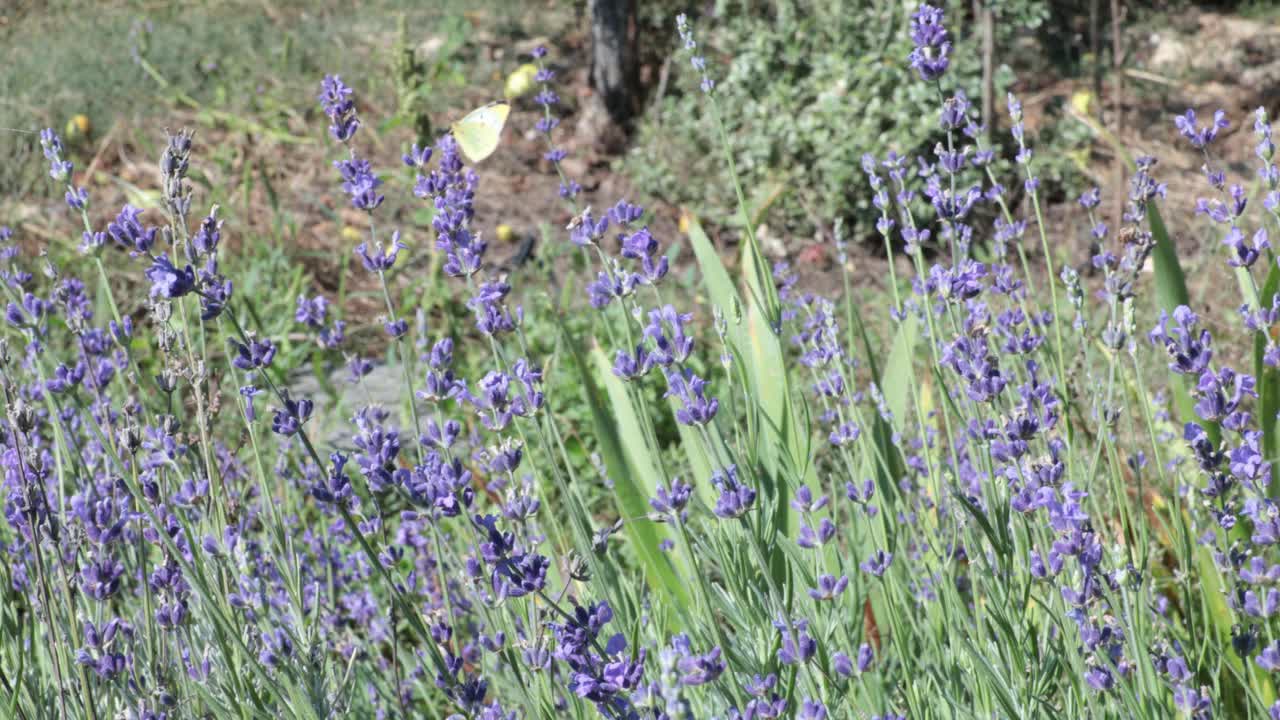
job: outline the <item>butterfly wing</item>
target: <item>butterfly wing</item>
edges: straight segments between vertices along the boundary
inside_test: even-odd
[[[499,144],[501,133],[510,111],[510,104],[506,102],[495,102],[475,110],[451,125],[452,133],[464,155],[473,163],[481,162],[494,152]]]

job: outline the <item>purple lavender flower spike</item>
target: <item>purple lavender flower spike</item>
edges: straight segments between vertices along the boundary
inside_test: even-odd
[[[389,246],[383,246],[379,241],[371,251],[367,242],[363,242],[355,247],[355,253],[360,259],[365,269],[372,273],[384,273],[393,267],[401,250],[407,249],[407,245],[399,241],[399,234],[395,233]]]
[[[1203,149],[1215,140],[1219,132],[1229,127],[1230,123],[1226,118],[1226,112],[1221,109],[1215,111],[1212,122],[1204,127],[1198,127],[1196,114],[1193,109],[1188,109],[1184,114],[1176,117],[1174,121],[1178,130],[1191,144],[1195,149]]]
[[[352,206],[356,209],[371,212],[382,204],[385,197],[377,192],[383,181],[375,175],[368,160],[353,157],[347,159],[335,161],[334,166],[339,172],[342,182],[341,188],[351,199]]]
[[[282,391],[282,397],[283,407],[275,411],[272,420],[272,431],[280,435],[289,436],[296,434],[309,418],[315,405],[308,399],[293,399],[287,389]]]
[[[356,500],[349,476],[344,469],[349,459],[340,453],[335,452],[330,455],[330,468],[323,477],[319,479],[310,486],[310,494],[320,503],[336,505],[350,509],[356,505]]]
[[[54,130],[49,127],[40,132],[40,142],[44,156],[50,161],[50,169],[49,174],[52,179],[61,181],[69,178],[74,165],[69,161],[63,160],[62,155],[64,151],[64,147],[60,138]]]
[[[893,554],[882,550],[877,550],[865,561],[859,566],[863,571],[868,573],[877,577],[881,577],[888,568],[891,563],[893,558]]]
[[[731,466],[712,473],[711,482],[720,492],[714,510],[717,516],[728,519],[741,517],[748,512],[756,500],[756,491],[740,482],[736,466]]]
[[[841,595],[845,590],[849,582],[848,576],[842,576],[838,579],[829,574],[822,574],[818,580],[818,586],[809,590],[808,593],[813,600],[818,601],[825,601],[834,599]]]
[[[949,58],[952,48],[948,32],[944,24],[945,15],[942,9],[926,4],[921,4],[911,19],[910,32],[914,47],[908,58],[910,66],[918,72],[921,78],[926,81],[934,81],[941,77],[949,67]]]
[[[806,700],[802,702],[796,717],[799,720],[826,720],[828,716],[828,712],[826,707],[821,701],[815,700]]]
[[[687,637],[682,635],[677,638],[682,639],[684,655],[677,662],[676,668],[680,675],[680,685],[687,687],[691,687],[703,685],[713,682],[720,677],[726,669],[726,664],[721,657],[721,650],[718,646],[703,655],[694,654],[689,650]]]
[[[1264,647],[1262,651],[1255,659],[1256,664],[1260,667],[1270,672],[1275,672],[1280,670],[1280,641],[1276,641]]]
[[[347,87],[338,75],[327,75],[322,81],[318,99],[325,114],[331,122],[329,130],[333,138],[339,142],[347,143],[359,128],[360,122],[357,116],[351,88]]]
[[[239,369],[247,371],[269,367],[276,353],[276,349],[273,343],[268,339],[257,340],[251,338],[247,345],[235,340],[231,340],[232,348],[237,355],[232,359],[232,364]]]
[[[679,423],[686,425],[704,425],[710,422],[718,412],[719,403],[716,398],[707,396],[706,392],[707,382],[688,369],[680,370],[666,369],[666,376],[668,383],[667,397],[677,397],[684,406],[676,411],[676,418]]]
[[[164,253],[153,258],[153,265],[144,272],[151,283],[150,296],[171,299],[181,298],[196,289],[196,276],[195,271],[189,263],[182,268],[176,267]]]
[[[674,522],[685,517],[685,509],[692,496],[692,487],[676,477],[668,486],[659,485],[654,498],[649,501],[650,506],[655,510],[655,519],[659,522]]]
[[[159,228],[142,226],[140,215],[142,211],[134,206],[126,204],[113,222],[108,225],[107,234],[118,243],[133,250],[138,253],[148,253],[155,243]]]

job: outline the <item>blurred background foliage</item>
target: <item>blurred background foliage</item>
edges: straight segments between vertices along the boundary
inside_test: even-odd
[[[736,163],[747,187],[776,189],[774,222],[811,229],[816,218],[864,221],[873,217],[860,164],[863,153],[917,155],[943,139],[935,122],[939,91],[912,80],[912,71],[900,61],[912,47],[901,2],[850,3],[843,0],[782,0],[773,3],[723,0],[714,7],[715,22],[705,23],[704,42],[722,77],[717,89],[726,117]],[[672,202],[710,204],[729,216],[734,194],[716,148],[715,129],[704,120],[696,90],[686,77],[672,82],[656,97],[621,168],[646,190]],[[1048,0],[1010,0],[993,3],[997,47],[1007,47],[1040,29],[1050,13]],[[945,88],[981,86],[982,70],[977,37],[965,35],[954,38],[958,46]],[[1013,76],[1008,64],[997,64],[993,80],[997,97],[1003,98]],[[949,17],[965,17],[970,3],[949,2]],[[650,9],[658,18],[667,13]],[[678,76],[686,68],[672,68]]]
[[[914,81],[900,61],[912,47],[906,26],[908,2],[849,2],[845,0],[719,0],[702,5],[702,42],[721,77],[718,88],[737,165],[747,187],[758,188],[757,203],[771,203],[769,219],[784,231],[812,234],[816,225],[830,226],[837,218],[865,231],[875,222],[859,161],[864,153],[926,154],[941,138],[936,121],[937,92]],[[984,4],[993,14],[994,143],[1010,142],[998,129],[1008,126],[1004,99],[1017,77],[1020,96],[1072,77],[1087,81],[1096,72],[1098,91],[1103,73],[1115,67],[1110,14],[1119,11],[1122,26],[1167,26],[1192,7],[1244,17],[1273,18],[1279,4],[1264,0],[1199,3],[1183,0],[1111,3],[1107,0],[992,0]],[[712,208],[715,215],[733,218],[734,198],[722,157],[716,151],[715,128],[704,119],[690,69],[678,63],[664,67],[630,149],[616,166],[649,193],[672,203]],[[1049,198],[1072,198],[1089,184],[1081,172],[1089,158],[1080,151],[1090,132],[1078,123],[1042,122],[1034,128],[1038,167]],[[980,87],[983,75],[978,19],[982,0],[947,1],[948,17],[965,18],[953,40],[957,47],[944,90]],[[676,38],[660,29],[687,4],[665,0],[646,4],[640,15],[659,57],[669,57]],[[1050,118],[1062,118],[1062,101],[1045,108]],[[1133,59],[1128,37],[1120,45],[1124,61]]]

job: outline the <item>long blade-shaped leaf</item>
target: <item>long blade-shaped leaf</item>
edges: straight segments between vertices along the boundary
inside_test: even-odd
[[[1277,413],[1280,413],[1280,370],[1267,366],[1264,360],[1267,338],[1262,332],[1255,335],[1254,367],[1259,397],[1258,404],[1258,413],[1262,431],[1264,456],[1269,459],[1275,458],[1280,447],[1276,433],[1277,427]],[[1277,292],[1280,288],[1280,266],[1272,263],[1258,299],[1259,307],[1270,307]],[[1274,497],[1277,490],[1276,469],[1273,465],[1268,495]]]
[[[1178,260],[1176,248],[1173,244],[1158,208],[1152,204],[1148,209],[1149,226],[1156,244],[1152,254],[1156,283],[1155,287],[1157,302],[1161,308],[1171,313],[1178,305],[1186,305],[1190,302],[1184,273]]]
[[[889,403],[893,422],[902,423],[906,406],[908,386],[906,374],[911,371],[909,349],[914,347],[914,318],[910,331],[905,324],[899,326],[890,354],[890,367],[906,363],[906,367],[895,371],[892,379],[886,369],[881,368],[878,358],[878,350],[852,297],[845,297],[846,312],[850,336],[849,345],[850,349],[860,339],[865,353],[866,363],[872,377],[878,378],[880,389],[887,399],[892,396],[895,400]],[[902,459],[893,441],[894,428],[877,412],[872,419],[872,439],[884,464],[876,463],[876,472],[881,490],[887,494],[903,471]],[[903,352],[896,352],[899,345],[907,349]],[[892,385],[892,390],[886,390],[886,383]],[[901,410],[892,409],[901,406]]]
[[[1170,314],[1180,305],[1189,305],[1189,295],[1185,281],[1185,275],[1178,260],[1175,247],[1164,224],[1158,208],[1153,205],[1148,208],[1149,224],[1155,244],[1152,256],[1155,279],[1155,292],[1158,308]],[[1190,381],[1180,375],[1172,378],[1173,399],[1180,419],[1185,422],[1200,421],[1194,410]],[[1219,441],[1220,433],[1217,423],[1207,422],[1202,424],[1214,445]]]
[[[659,547],[666,534],[664,528],[647,517],[650,510],[648,502],[653,496],[660,478],[649,449],[644,442],[638,413],[622,381],[612,374],[610,363],[602,350],[597,346],[590,351],[590,368],[580,365],[584,387],[588,396],[601,456],[612,479],[619,512],[624,517],[624,531],[643,567],[650,586],[683,609],[688,608],[689,599],[685,584],[679,578],[667,555]],[[592,374],[592,368],[599,375],[607,392],[608,402],[607,407]]]
[[[767,443],[762,449],[762,459],[773,475],[780,498],[775,519],[776,526],[785,532],[795,529],[782,473],[788,466],[795,481],[806,481],[816,485],[816,472],[811,461],[809,429],[798,426],[799,414],[794,406],[785,355],[778,334],[769,327],[761,310],[753,303],[747,311],[747,328],[751,344],[751,369],[754,375],[757,400],[763,411],[767,426],[776,429],[776,443]],[[755,272],[753,254],[743,252],[743,278],[754,296],[762,296],[765,290],[757,286],[759,277],[770,277],[769,271]]]
[[[734,310],[745,308],[743,322],[729,322],[729,341],[743,355],[734,359],[746,366],[748,414],[757,413],[759,418],[753,445],[767,486],[759,489],[773,501],[772,531],[786,533],[794,528],[789,489],[791,483],[810,481],[816,484],[816,472],[812,465],[809,429],[800,427],[798,420],[801,416],[794,407],[785,357],[778,335],[770,325],[764,311],[755,302],[745,303],[716,250],[695,218],[689,223],[689,238],[703,275],[704,284],[711,301],[727,315],[735,315]],[[742,274],[752,298],[764,296],[765,288],[760,288],[758,278],[768,272],[757,272],[754,254],[744,250]],[[785,564],[779,553],[773,563],[779,581]]]
[[[902,429],[901,424],[907,416],[911,374],[914,370],[912,360],[918,336],[917,321],[915,315],[908,315],[899,325],[886,363],[880,377],[880,388],[895,423],[899,424],[898,430]]]

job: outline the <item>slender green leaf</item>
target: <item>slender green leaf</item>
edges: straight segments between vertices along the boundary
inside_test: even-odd
[[[1156,244],[1152,256],[1155,279],[1155,296],[1160,309],[1171,314],[1180,305],[1189,305],[1189,294],[1186,286],[1185,275],[1178,260],[1176,250],[1164,224],[1158,208],[1153,204],[1148,207],[1149,226]],[[1191,381],[1180,374],[1171,379],[1174,402],[1180,419],[1185,422],[1196,421],[1202,424],[1212,442],[1216,445],[1220,438],[1220,432],[1217,422],[1201,422],[1194,410]]]
[[[699,494],[705,501],[710,495],[702,495],[710,486],[710,479],[713,469],[711,462],[696,432],[689,427],[682,424],[677,424],[681,445],[685,452],[691,474],[695,480],[694,484],[699,490]]]
[[[773,546],[772,533],[788,534],[795,529],[795,518],[790,506],[790,484],[805,482],[816,487],[816,471],[812,465],[807,429],[797,426],[798,414],[793,405],[787,365],[779,337],[755,299],[765,297],[772,288],[761,288],[759,279],[768,269],[756,267],[755,254],[746,246],[743,251],[743,276],[752,302],[744,303],[720,256],[694,217],[690,222],[689,238],[703,275],[704,283],[711,300],[730,320],[727,338],[739,354],[734,360],[745,365],[747,378],[748,418],[758,415],[751,449],[758,459],[763,497],[768,498],[773,510],[768,531],[762,527],[764,544]],[[786,559],[776,548],[769,562],[776,583],[785,583]]]
[[[1280,370],[1265,365],[1264,356],[1268,339],[1264,333],[1255,333],[1254,372],[1259,396],[1258,405],[1258,413],[1263,436],[1263,448],[1265,457],[1273,462],[1269,496],[1274,496],[1276,491],[1276,468],[1274,462],[1280,447],[1276,433],[1277,423],[1277,415],[1280,411]],[[1269,271],[1258,299],[1258,307],[1270,307],[1277,292],[1280,288],[1280,267],[1271,262]]]
[[[880,351],[875,345],[851,296],[846,301],[847,319],[851,332],[850,347],[855,343],[855,337],[861,339],[865,352],[866,362],[872,376],[879,379],[880,388],[887,400],[890,396],[897,397],[898,393],[907,391],[907,377],[897,377],[911,370],[909,366],[894,373],[895,377],[890,378],[880,366],[878,358]],[[875,463],[878,484],[882,492],[889,492],[904,470],[901,456],[893,442],[894,428],[877,412],[872,419],[872,439],[884,464]],[[903,323],[896,334],[890,357],[889,367],[895,367],[895,363],[909,363],[911,359],[909,350],[902,354],[895,352],[899,345],[910,349],[914,344],[914,337],[908,339],[907,324]],[[898,404],[890,403],[893,419],[899,422],[905,417],[907,396],[903,395],[900,404],[904,408],[900,411],[892,410]],[[892,384],[895,389],[886,391],[886,383]],[[914,336],[914,317],[910,334]]]
[[[650,509],[648,502],[653,495],[660,478],[649,449],[643,442],[639,416],[622,381],[612,374],[610,362],[602,350],[597,346],[590,351],[590,366],[577,362],[590,408],[601,456],[613,482],[619,513],[624,517],[624,531],[635,551],[651,587],[682,609],[689,607],[689,598],[685,584],[679,579],[669,558],[659,547],[666,534],[665,528],[647,518]],[[608,401],[606,405],[591,368],[598,372],[607,392]]]
[[[910,385],[910,380],[914,371],[912,360],[918,336],[917,320],[914,315],[907,315],[898,328],[887,360],[880,377],[880,389],[895,422],[899,424],[898,430],[902,429],[900,425],[907,416]]]
[[[1184,273],[1179,262],[1176,249],[1163,222],[1159,208],[1153,204],[1148,207],[1148,222],[1156,245],[1152,255],[1156,284],[1155,291],[1159,307],[1171,313],[1178,305],[1188,305],[1190,301]]]
[[[689,237],[703,275],[704,282],[711,302],[732,318],[737,308],[743,313],[742,322],[729,321],[729,340],[742,354],[734,360],[745,364],[749,387],[749,398],[761,415],[760,436],[755,446],[771,486],[762,489],[777,500],[776,527],[784,531],[792,527],[789,504],[785,499],[783,467],[788,464],[804,478],[813,475],[803,434],[796,426],[785,359],[778,337],[754,302],[745,303],[716,250],[695,218],[690,221]],[[755,296],[760,296],[762,289],[758,287],[751,253],[743,251],[743,275]],[[785,453],[788,463],[781,461]]]

